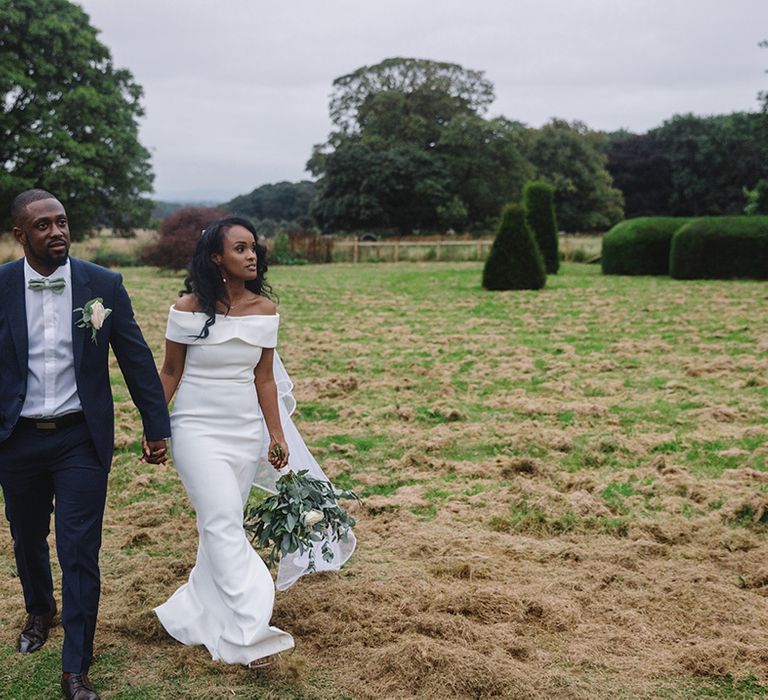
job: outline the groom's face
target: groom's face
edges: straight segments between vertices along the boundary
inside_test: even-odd
[[[14,229],[15,236],[23,247],[30,266],[42,275],[49,275],[57,268],[67,261],[70,245],[70,236],[67,217],[63,206],[57,199],[49,198],[29,203]]]

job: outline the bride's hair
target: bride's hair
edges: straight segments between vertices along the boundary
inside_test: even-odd
[[[225,287],[220,270],[211,259],[212,254],[223,254],[223,236],[232,226],[241,226],[253,234],[256,243],[257,265],[257,279],[245,281],[245,287],[256,294],[272,299],[274,295],[271,287],[265,280],[267,269],[267,249],[258,243],[258,236],[253,225],[249,220],[239,217],[228,217],[211,223],[203,230],[188,269],[189,273],[184,283],[185,287],[179,294],[195,293],[202,310],[208,317],[198,337],[205,338],[209,335],[209,328],[215,323],[216,305],[220,302],[227,306]]]

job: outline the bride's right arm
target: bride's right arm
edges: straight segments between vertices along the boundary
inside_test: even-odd
[[[163,388],[166,403],[169,403],[177,388],[183,373],[185,363],[186,351],[186,345],[166,339],[165,351],[165,355],[162,367],[159,374]]]

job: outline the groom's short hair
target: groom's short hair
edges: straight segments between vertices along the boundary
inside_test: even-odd
[[[11,219],[14,226],[18,225],[28,205],[33,202],[48,199],[57,199],[53,194],[45,190],[38,188],[25,190],[14,198],[11,207]]]

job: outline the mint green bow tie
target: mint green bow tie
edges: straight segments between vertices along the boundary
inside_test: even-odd
[[[57,294],[62,294],[66,286],[66,281],[62,278],[57,278],[52,280],[43,278],[36,279],[31,279],[28,284],[29,289],[36,291],[41,291],[45,289],[49,289]]]

